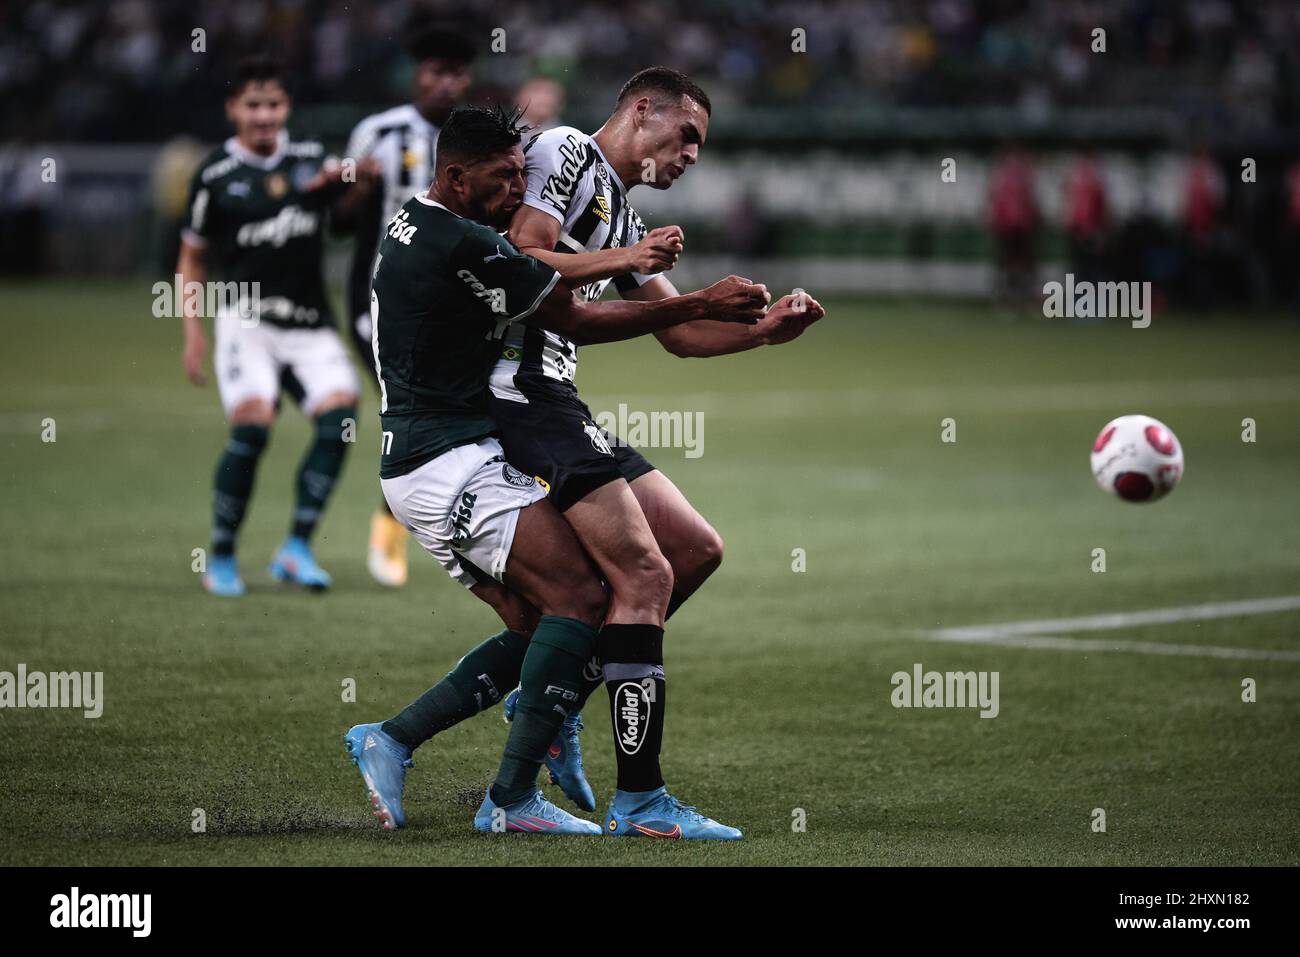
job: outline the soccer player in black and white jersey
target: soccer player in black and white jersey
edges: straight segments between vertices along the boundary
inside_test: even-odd
[[[666,620],[720,566],[723,539],[669,480],[632,447],[599,429],[573,383],[578,358],[572,341],[538,327],[511,328],[492,376],[490,406],[510,462],[549,483],[551,499],[568,520],[610,587],[611,601],[597,647],[610,700],[618,767],[617,791],[606,822],[609,833],[679,838],[696,828],[677,826],[700,817],[666,792],[659,765],[664,715],[663,629]],[[701,87],[676,70],[658,67],[638,72],[622,88],[613,114],[593,136],[563,125],[540,134],[525,150],[527,185],[523,207],[513,217],[508,237],[524,252],[550,264],[586,301],[598,300],[611,280],[625,299],[658,300],[678,295],[663,273],[674,266],[684,246],[683,230],[673,225],[648,231],[629,202],[629,190],[641,183],[666,190],[694,163],[707,136],[711,104]],[[716,356],[791,341],[825,313],[819,303],[803,294],[778,299],[756,325],[747,326],[702,319],[655,333],[666,350],[680,357]],[[708,836],[739,836],[739,832],[709,821]],[[593,667],[585,694],[602,680]],[[552,753],[572,747],[561,736]]]
[[[371,337],[370,292],[376,254],[385,228],[401,206],[432,181],[438,132],[453,110],[462,104],[472,82],[473,42],[457,32],[432,25],[414,34],[406,48],[416,62],[411,102],[364,118],[351,133],[344,156],[355,163],[356,184],[333,208],[333,231],[355,233],[356,243],[348,284],[349,326],[358,355],[366,369],[373,369]],[[384,586],[399,587],[407,581],[407,532],[392,516],[381,496],[380,507],[372,516],[367,565],[372,577]]]

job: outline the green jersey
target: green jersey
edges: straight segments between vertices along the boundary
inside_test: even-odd
[[[560,275],[547,264],[521,253],[507,238],[478,223],[459,216],[422,193],[409,200],[390,221],[380,246],[371,293],[372,343],[381,393],[381,478],[402,476],[456,446],[474,442],[496,432],[496,425],[487,413],[488,379],[507,327],[531,315],[558,281]]]
[[[188,241],[205,249],[214,280],[241,284],[241,299],[248,289],[249,301],[241,309],[252,307],[252,315],[272,325],[291,328],[313,328],[334,325],[322,275],[323,233],[327,206],[337,191],[326,187],[307,192],[303,189],[321,168],[325,153],[319,142],[291,142],[284,133],[275,152],[266,158],[248,151],[233,137],[202,162],[191,183],[188,222],[183,234]]]

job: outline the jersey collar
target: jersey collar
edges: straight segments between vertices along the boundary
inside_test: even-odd
[[[600,148],[594,136],[589,136],[589,141],[607,170],[611,181],[625,198],[627,190],[614,168]]]
[[[237,137],[231,137],[224,144],[227,152],[236,157],[246,164],[264,170],[271,170],[280,162],[284,155],[289,142],[289,135],[287,130],[281,130],[278,136],[276,150],[269,156],[262,156],[246,149],[239,141]]]
[[[431,199],[428,195],[427,189],[415,195],[415,198],[421,203],[425,205],[440,208],[452,215],[458,218],[463,218],[439,202]]]

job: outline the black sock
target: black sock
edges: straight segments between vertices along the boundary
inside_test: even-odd
[[[518,684],[522,662],[527,650],[529,636],[507,629],[486,640],[465,655],[451,672],[381,727],[384,732],[413,750],[435,735],[498,703]]]
[[[546,615],[541,617],[528,648],[521,670],[521,689],[499,772],[490,790],[492,802],[503,807],[528,797],[536,791],[537,776],[547,751],[565,718],[574,710],[583,668],[593,655],[597,634],[590,627],[576,619]]]
[[[301,463],[297,477],[297,494],[291,529],[293,535],[309,541],[341,470],[349,444],[343,437],[345,419],[356,417],[352,407],[341,407],[324,412],[315,419],[315,437]]]
[[[665,615],[665,623],[686,601],[690,596],[675,589],[671,593],[669,603]]]
[[[265,425],[239,424],[232,427],[230,436],[216,469],[214,480],[213,512],[214,516],[211,540],[213,555],[228,556],[233,554],[236,536],[245,514],[254,483],[257,464],[267,444],[269,430]]]
[[[664,724],[665,688],[663,662],[663,629],[649,624],[606,624],[599,635],[598,652],[603,666],[605,683],[609,694],[616,749],[618,790],[634,792],[652,791],[664,785],[659,763]]]

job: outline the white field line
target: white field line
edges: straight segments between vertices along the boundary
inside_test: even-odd
[[[1069,619],[1053,619],[940,629],[925,632],[923,636],[936,641],[1028,648],[1082,651],[1117,651],[1144,654],[1300,662],[1300,651],[1236,648],[1232,647],[1048,636],[1071,632],[1113,630],[1156,624],[1164,624],[1300,610],[1300,596],[1283,596],[1274,598],[1234,602],[1223,602],[1135,612],[1087,616]]]

